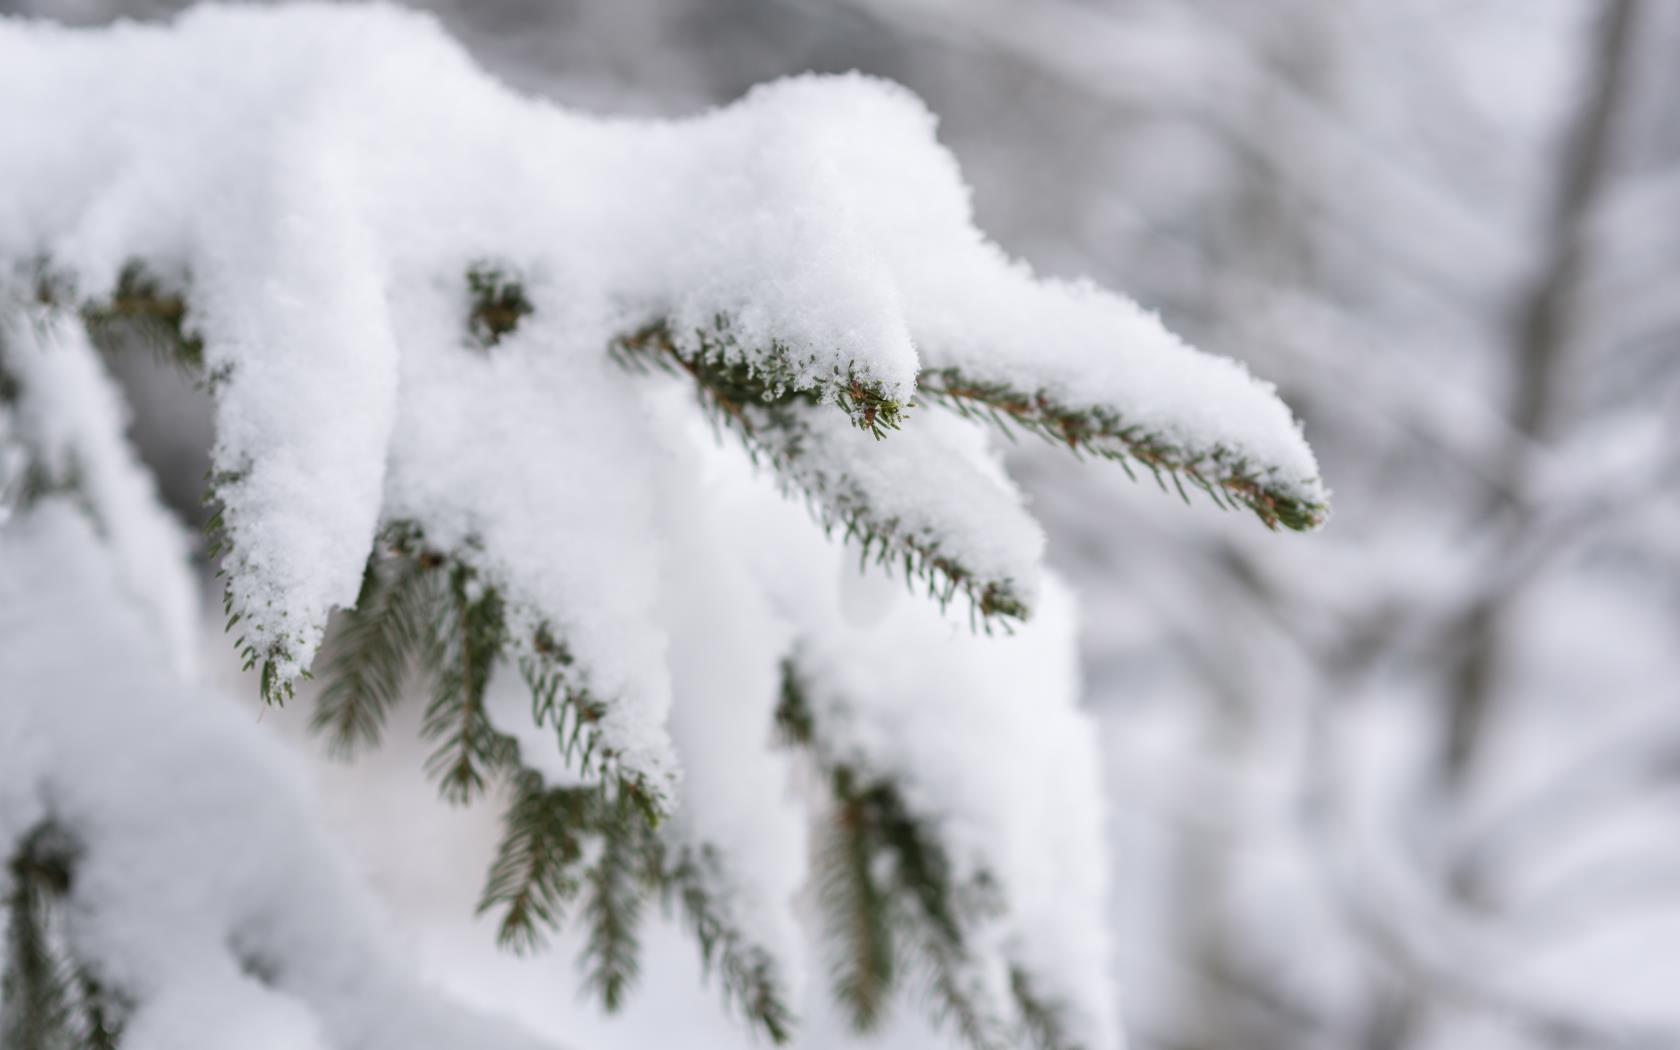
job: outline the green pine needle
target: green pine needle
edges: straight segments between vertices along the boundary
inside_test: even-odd
[[[808,469],[806,454],[818,437],[810,423],[811,406],[790,404],[750,409],[741,416],[748,429],[740,433],[751,455],[769,462],[783,488],[804,494],[815,517],[831,535],[838,530],[845,542],[857,545],[861,570],[872,564],[890,575],[900,574],[913,591],[921,589],[944,610],[959,592],[967,597],[974,627],[989,633],[996,624],[1008,631],[1014,622],[1025,620],[1030,612],[1013,578],[984,576],[950,553],[937,533],[908,527],[900,518],[879,513],[869,490],[849,473]]]
[[[778,964],[765,948],[751,942],[739,928],[729,922],[710,888],[718,883],[718,858],[709,850],[682,849],[674,852],[650,839],[651,862],[667,911],[676,910],[700,946],[703,967],[707,977],[717,974],[726,1001],[741,1012],[752,1025],[775,1045],[785,1045],[793,1036],[795,1020]]]
[[[660,320],[614,340],[608,351],[622,366],[641,373],[652,369],[691,376],[702,399],[718,418],[740,424],[748,407],[783,403],[832,404],[838,407],[859,427],[879,438],[901,426],[905,406],[885,392],[882,386],[853,369],[842,372],[837,368],[813,382],[804,375],[809,361],[799,361],[785,344],[773,343],[768,354],[749,358],[739,344],[726,318],[717,318],[712,327],[691,333],[698,351],[685,351],[666,323]]]
[[[120,998],[109,993],[72,955],[63,936],[60,904],[71,890],[77,845],[57,826],[47,822],[29,833],[7,867],[12,888],[2,903],[5,916],[4,953],[0,958],[0,1046],[49,1050],[109,1050],[116,1045],[125,1008]]]
[[[435,678],[433,697],[425,713],[423,735],[439,743],[427,763],[427,770],[438,778],[444,799],[458,804],[469,802],[485,792],[492,776],[510,769],[517,759],[517,744],[490,723],[485,702],[491,676],[507,642],[504,605],[496,590],[477,584],[469,568],[457,564],[450,572],[440,643],[442,666]]]
[[[582,917],[589,934],[578,960],[585,973],[585,986],[598,994],[606,1011],[616,1013],[639,974],[639,947],[638,932],[646,890],[638,864],[637,840],[641,817],[625,805],[598,821],[600,852],[585,876]]]
[[[825,917],[830,944],[831,984],[834,996],[846,1011],[850,1025],[861,1034],[877,1031],[885,1020],[897,978],[894,938],[894,917],[887,890],[878,883],[875,870],[882,847],[865,807],[836,788],[838,802],[832,824],[820,851],[817,895]]]
[[[831,818],[823,829],[818,861],[817,896],[828,938],[832,988],[855,1030],[864,1033],[878,1030],[907,969],[919,976],[932,1020],[950,1024],[976,1050],[993,1050],[1009,1044],[1002,1005],[989,1002],[970,943],[973,925],[997,910],[998,888],[985,874],[961,885],[935,826],[909,808],[898,785],[890,778],[865,774],[847,763],[834,761],[822,748],[822,725],[793,659],[786,662],[776,721],[782,739],[802,745],[828,779],[832,800]]]
[[[812,390],[794,390],[794,368],[786,348],[773,347],[768,364],[748,364],[727,339],[728,325],[720,321],[716,333],[700,333],[701,353],[685,357],[666,325],[658,322],[613,342],[612,353],[620,363],[639,372],[654,368],[690,377],[717,425],[742,441],[755,462],[766,461],[785,489],[805,495],[823,527],[859,544],[862,565],[874,564],[888,572],[901,571],[907,582],[921,582],[928,596],[945,608],[958,592],[968,597],[976,628],[985,630],[1025,619],[1029,611],[1013,579],[984,577],[949,553],[936,536],[906,527],[900,519],[877,514],[868,491],[848,474],[817,474],[801,469],[805,452],[817,438],[808,418],[830,399],[846,411],[856,425],[880,438],[903,423],[903,407],[854,375],[838,376]]]
[[[437,649],[437,612],[445,598],[435,562],[398,555],[374,553],[368,561],[356,605],[341,615],[339,629],[330,639],[325,652],[325,685],[317,695],[311,728],[325,737],[329,751],[342,759],[378,744],[389,711],[395,706],[418,654]]]
[[[110,354],[134,344],[150,350],[159,361],[174,366],[191,377],[203,376],[205,368],[205,348],[202,338],[186,325],[188,309],[184,291],[186,281],[167,282],[138,261],[130,261],[121,269],[116,287],[108,297],[86,301],[80,311],[94,345]]]
[[[34,300],[40,306],[78,311],[93,344],[104,353],[115,355],[133,346],[150,351],[158,360],[196,379],[205,375],[205,349],[201,336],[188,325],[187,279],[167,279],[138,260],[130,260],[120,269],[116,285],[107,295],[83,299],[73,277],[40,260],[35,264]]]
[[[515,796],[503,819],[503,836],[478,905],[479,914],[499,909],[498,944],[522,954],[544,946],[548,931],[558,928],[566,906],[581,890],[580,867],[584,854],[584,837],[592,822],[591,809],[597,796],[593,789],[581,787],[546,789],[539,774],[527,770],[518,779]]]
[[[1084,1050],[1079,1044],[1073,1042],[1067,1034],[1064,1012],[1060,1005],[1043,999],[1037,993],[1028,974],[1017,966],[1010,969],[1010,981],[1011,991],[1021,1023],[1026,1042],[1037,1050]]]
[[[1206,493],[1218,506],[1243,505],[1256,514],[1267,527],[1309,532],[1321,526],[1329,515],[1328,503],[1299,498],[1290,480],[1306,482],[1310,479],[1278,479],[1234,450],[1219,448],[1207,453],[1192,453],[1164,436],[1124,422],[1113,409],[1098,405],[1079,406],[1060,401],[1043,391],[1032,392],[967,376],[958,368],[924,371],[918,379],[918,394],[929,401],[1008,432],[1013,428],[1029,432],[1078,454],[1087,453],[1117,461],[1132,475],[1130,463],[1137,463],[1153,473],[1165,492],[1165,474],[1188,501],[1184,481]]]
[[[480,349],[489,349],[514,332],[524,318],[534,312],[534,306],[527,296],[522,281],[507,267],[485,259],[469,265],[466,278],[471,301],[467,322],[468,334]]]

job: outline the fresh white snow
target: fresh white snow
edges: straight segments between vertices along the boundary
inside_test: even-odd
[[[408,522],[506,596],[518,645],[543,626],[564,640],[592,694],[607,700],[601,740],[674,817],[664,833],[720,856],[718,895],[732,921],[784,960],[797,987],[810,794],[770,732],[782,660],[796,652],[845,761],[900,784],[913,811],[941,830],[962,875],[998,879],[1007,905],[983,930],[988,982],[1021,966],[1093,1050],[1118,1043],[1105,930],[1099,775],[1089,726],[1077,707],[1072,601],[1041,569],[1044,539],[977,424],[920,404],[879,441],[831,406],[838,384],[858,382],[908,406],[926,366],[1120,415],[1196,455],[1235,454],[1286,495],[1322,501],[1312,456],[1284,405],[1239,365],[1189,349],[1130,300],[1087,286],[1041,282],[975,230],[967,189],[926,108],[901,87],[862,76],[792,78],[687,121],[627,121],[584,116],[500,87],[427,17],[383,6],[302,5],[278,9],[201,7],[164,26],[119,25],[95,33],[0,19],[0,259],[10,285],[0,319],[24,398],[0,414],[0,442],[78,463],[100,533],[63,501],[47,500],[0,531],[0,854],[47,813],[91,844],[74,896],[76,942],[142,1004],[126,1046],[523,1046],[514,1034],[447,1042],[481,1023],[434,1001],[398,965],[371,901],[320,839],[296,778],[258,731],[182,684],[197,634],[184,545],[120,436],[124,411],[73,313],[24,303],[36,263],[96,301],[133,259],[184,291],[217,406],[215,464],[230,552],[223,567],[240,630],[288,682],[307,670],[333,610],[353,604],[378,529]],[[783,481],[848,498],[988,581],[1007,581],[1033,614],[1013,635],[988,638],[868,567],[815,520],[846,513],[846,501],[802,505],[704,422],[686,377],[626,371],[605,352],[614,338],[660,321],[689,358],[707,347],[818,395]],[[493,347],[469,339],[466,271],[482,264],[519,281],[535,310]],[[528,727],[505,674],[490,713],[551,782],[574,776]],[[270,986],[241,972],[241,951],[278,969]]]

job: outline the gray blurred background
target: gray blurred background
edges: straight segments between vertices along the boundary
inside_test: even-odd
[[[981,227],[1047,274],[1089,277],[1139,297],[1198,345],[1245,360],[1298,410],[1337,499],[1324,534],[1286,537],[1029,445],[1010,453],[1084,606],[1087,700],[1103,727],[1110,799],[1119,998],[1138,1049],[1680,1047],[1680,322],[1680,4],[1658,0],[811,0],[444,0],[428,5],[491,70],[521,89],[599,112],[678,115],[730,100],[756,82],[796,72],[858,69],[903,82],[929,102],[972,184]],[[209,427],[174,377],[127,366],[140,440],[184,512],[196,513]],[[163,17],[180,5],[139,0],[0,0],[0,10],[80,23]]]

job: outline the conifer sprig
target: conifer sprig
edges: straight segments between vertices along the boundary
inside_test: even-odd
[[[838,532],[844,542],[857,544],[861,567],[872,564],[889,574],[900,573],[907,584],[920,583],[928,596],[944,610],[959,593],[967,597],[974,627],[990,632],[994,625],[1025,620],[1031,612],[1015,578],[982,573],[964,562],[935,530],[908,525],[901,517],[883,513],[868,484],[856,474],[815,453],[821,439],[808,405],[791,404],[748,408],[743,415],[753,426],[744,437],[751,455],[770,464],[784,490],[803,494],[817,519],[831,536]]]
[[[71,954],[61,927],[61,904],[70,892],[78,850],[74,841],[57,825],[47,821],[29,833],[7,865],[10,889],[3,902],[5,927],[0,984],[0,1047],[27,1047],[36,1050],[115,1050],[126,1008]]]
[[[492,726],[485,703],[491,677],[508,641],[503,600],[495,589],[480,584],[470,568],[458,563],[451,568],[438,633],[439,669],[423,724],[424,737],[439,742],[426,767],[438,779],[443,796],[451,802],[465,803],[484,793],[493,775],[510,769],[517,760],[517,747],[512,739]]]
[[[70,1050],[76,1043],[73,983],[65,961],[55,949],[48,932],[51,901],[69,890],[68,862],[46,843],[51,832],[39,828],[25,843],[9,866],[12,889],[6,900],[6,957],[8,962],[0,988],[0,1045]]]
[[[854,370],[841,371],[837,366],[827,375],[813,380],[807,376],[809,361],[801,362],[785,344],[774,342],[766,354],[749,357],[741,347],[727,319],[719,317],[710,328],[693,332],[694,351],[686,351],[665,321],[657,321],[613,340],[608,351],[619,364],[636,371],[659,370],[691,376],[704,403],[722,418],[746,425],[743,415],[750,406],[794,402],[835,405],[851,419],[854,425],[879,438],[902,425],[905,406],[885,392],[882,386]]]
[[[862,806],[853,801],[837,803],[820,847],[816,889],[829,941],[829,962],[833,992],[846,1011],[849,1023],[860,1033],[877,1031],[887,1015],[897,979],[897,959],[890,904],[874,868],[882,848]]]
[[[647,896],[657,891],[667,913],[681,920],[696,940],[706,975],[717,974],[725,999],[774,1044],[790,1039],[795,1019],[776,960],[728,918],[715,893],[723,878],[717,858],[704,848],[673,845],[642,817],[634,801],[614,790],[583,786],[547,788],[537,773],[526,771],[516,776],[516,797],[504,818],[504,836],[479,904],[479,911],[500,911],[498,941],[517,951],[537,950],[565,920],[567,907],[582,896],[581,916],[587,936],[577,959],[587,984],[609,1012],[621,1007],[639,975],[639,929]]]
[[[466,276],[470,300],[467,322],[468,334],[480,349],[489,349],[514,332],[524,318],[534,312],[534,306],[526,294],[522,281],[504,264],[488,260],[480,260],[469,265]]]
[[[83,298],[74,279],[40,259],[35,265],[34,294],[36,305],[78,311],[93,344],[110,355],[134,345],[148,350],[160,361],[197,378],[205,372],[205,348],[201,336],[188,324],[187,280],[169,280],[137,258],[126,263],[119,272],[116,285],[108,295]]]
[[[737,925],[727,919],[713,888],[720,882],[719,862],[711,850],[688,847],[675,848],[660,842],[650,842],[657,881],[667,913],[676,912],[698,942],[706,976],[716,973],[726,1000],[742,1012],[745,1018],[776,1045],[785,1044],[793,1035],[795,1020],[778,964],[768,950],[750,940]]]
[[[221,494],[242,480],[241,471],[213,471],[208,480],[203,501],[212,510],[203,527],[206,544],[206,558],[216,566],[216,577],[223,581],[222,600],[225,632],[233,633],[244,619],[245,611],[237,607],[230,567],[223,555],[235,551],[227,520],[227,505]],[[234,646],[242,662],[242,672],[258,671],[259,695],[266,705],[281,706],[295,697],[295,681],[281,672],[281,668],[295,666],[296,660],[284,639],[254,640],[247,634],[236,635]],[[308,681],[313,674],[304,668],[297,676]]]
[[[318,694],[310,727],[325,738],[330,752],[344,759],[379,743],[388,713],[397,703],[410,670],[423,652],[437,662],[435,610],[440,608],[442,576],[436,559],[374,556],[369,559],[355,607],[343,612],[339,629],[330,639],[324,655],[325,684]]]
[[[1010,968],[1010,991],[1021,1019],[1024,1034],[1035,1050],[1083,1050],[1068,1034],[1064,1008],[1040,996],[1029,975],[1019,965]]]
[[[508,626],[510,612],[505,599],[466,558],[433,550],[416,524],[399,521],[385,527],[364,571],[364,584],[355,608],[340,613],[326,647],[325,686],[318,694],[313,724],[336,750],[374,742],[411,669],[418,669],[431,692],[421,732],[439,743],[428,764],[446,798],[464,803],[481,794],[501,775],[516,772],[518,758],[513,739],[493,728],[485,702],[493,674],[515,661],[531,693],[533,721],[554,731],[559,752],[586,782],[612,785],[646,821],[656,825],[663,813],[659,798],[636,776],[625,771],[598,738],[606,703],[593,697],[567,648],[546,625],[539,625],[525,641],[514,638]]]
[[[1070,404],[1041,391],[1026,391],[1001,383],[975,379],[954,368],[923,371],[918,380],[918,396],[971,418],[988,422],[1006,433],[1021,429],[1079,454],[1085,453],[1116,461],[1135,479],[1134,464],[1151,474],[1165,492],[1169,480],[1182,498],[1189,502],[1185,482],[1207,494],[1221,509],[1241,505],[1255,513],[1267,527],[1309,532],[1325,522],[1329,508],[1324,501],[1301,497],[1298,489],[1312,479],[1280,479],[1235,450],[1220,447],[1208,452],[1193,452],[1164,435],[1124,421],[1118,412],[1108,406]]]
[[[533,951],[545,944],[547,932],[561,925],[565,907],[580,891],[585,838],[595,823],[592,807],[596,804],[594,789],[586,787],[547,788],[537,772],[524,771],[516,778],[514,798],[503,817],[504,833],[478,905],[479,913],[500,909],[498,943],[519,952]]]
[[[116,287],[108,297],[87,301],[80,310],[94,344],[109,353],[131,341],[150,349],[159,359],[193,376],[204,374],[205,348],[201,337],[187,325],[188,309],[184,281],[174,284],[167,282],[139,261],[131,261],[120,271]]]
[[[993,1050],[1030,1043],[1040,1050],[1079,1050],[1069,1039],[1059,1005],[1037,996],[1026,971],[1010,966],[1010,1004],[998,1003],[986,986],[973,944],[976,925],[999,912],[1004,890],[986,871],[960,880],[934,822],[912,809],[897,782],[836,758],[824,748],[821,723],[794,660],[785,661],[775,721],[780,740],[809,754],[830,787],[829,815],[820,840],[816,891],[828,936],[832,988],[857,1032],[876,1031],[908,973],[918,976],[933,1020],[950,1024],[974,1050]]]
[[[825,411],[823,397],[832,396],[856,425],[880,438],[903,423],[903,409],[853,377],[832,385],[827,393],[792,390],[789,379],[730,356],[704,351],[693,359],[682,355],[664,324],[654,324],[614,343],[614,358],[635,370],[659,369],[688,376],[719,427],[736,435],[756,462],[768,464],[785,490],[802,494],[825,530],[859,546],[861,564],[901,573],[907,583],[922,582],[929,597],[945,608],[959,592],[968,598],[976,626],[989,631],[994,624],[1024,619],[1029,611],[1015,579],[983,575],[955,556],[934,532],[909,527],[901,518],[881,513],[867,486],[852,472],[818,464],[815,448],[822,439],[815,414]],[[772,361],[785,359],[772,352]]]
[[[1003,1044],[1004,1022],[971,976],[978,966],[969,942],[972,924],[987,913],[981,902],[992,899],[990,879],[981,878],[973,887],[960,886],[934,826],[911,810],[893,780],[869,774],[824,752],[820,726],[794,662],[787,661],[775,720],[783,740],[804,746],[830,786],[830,819],[819,855],[818,894],[830,940],[831,983],[836,999],[846,1007],[853,1027],[860,1032],[875,1031],[884,1018],[894,992],[903,985],[905,963],[924,975],[932,1018],[951,1021],[975,1050],[990,1050]]]
[[[863,1032],[875,1030],[885,1011],[889,994],[903,983],[901,959],[921,972],[933,1019],[950,1022],[975,1050],[993,1050],[1003,1045],[1004,1022],[974,977],[978,965],[969,942],[973,924],[984,913],[963,914],[962,901],[980,896],[959,891],[947,854],[932,825],[910,812],[897,785],[886,779],[866,778],[849,766],[837,765],[830,771],[837,848],[822,860],[825,866],[842,865],[844,873],[823,872],[824,887],[843,881],[846,891],[840,896],[826,895],[823,904],[843,910],[830,916],[829,927],[851,941],[832,955],[834,995],[849,1008],[854,1027]]]
[[[532,697],[532,721],[553,731],[562,758],[584,779],[605,784],[610,782],[619,796],[651,826],[657,826],[664,815],[659,803],[638,777],[626,775],[616,766],[611,749],[601,744],[598,729],[607,712],[606,703],[596,698],[577,674],[571,651],[544,626],[536,629],[530,650],[519,657],[519,669]]]
[[[595,862],[586,873],[583,917],[588,937],[578,960],[585,973],[585,986],[596,993],[607,1011],[614,1012],[623,1004],[639,973],[639,929],[646,892],[645,871],[639,866],[642,818],[627,805],[622,805],[599,822],[599,848]]]
[[[714,894],[722,874],[714,857],[708,864],[695,849],[673,847],[658,833],[662,811],[643,783],[622,771],[596,733],[605,708],[580,680],[570,650],[546,627],[538,627],[527,646],[514,646],[504,600],[465,560],[431,549],[417,525],[387,526],[369,562],[357,607],[342,614],[333,640],[314,724],[331,739],[374,743],[410,669],[418,667],[433,684],[424,731],[441,743],[428,765],[448,799],[466,802],[505,782],[511,795],[502,820],[504,830],[479,901],[479,911],[498,914],[498,942],[519,953],[540,949],[577,899],[587,938],[577,961],[606,1009],[617,1009],[632,989],[639,969],[639,925],[646,897],[656,891],[694,933],[709,972],[717,971],[727,999],[774,1042],[783,1042],[792,1032],[793,1016],[775,959],[728,921]],[[518,744],[491,723],[484,705],[490,676],[505,667],[517,648],[519,669],[531,691],[532,719],[555,733],[555,746],[583,783],[553,788],[522,758]]]

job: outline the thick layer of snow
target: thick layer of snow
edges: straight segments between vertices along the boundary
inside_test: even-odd
[[[1070,595],[1052,580],[1038,618],[1006,639],[990,639],[952,628],[920,602],[901,600],[873,627],[838,630],[832,621],[807,634],[799,656],[820,721],[834,732],[828,744],[855,767],[894,779],[915,811],[933,820],[952,855],[960,879],[986,873],[1003,886],[1007,909],[986,946],[1030,975],[1038,992],[1069,1007],[1069,1033],[1076,1046],[1113,1046],[1117,1040],[1116,1003],[1105,923],[1106,856],[1102,833],[1102,787],[1093,729],[1079,707]]]
[[[718,494],[738,520],[753,522],[738,547],[798,633],[797,661],[832,757],[897,783],[915,812],[938,828],[962,879],[985,873],[1004,888],[1005,912],[983,930],[985,975],[1000,983],[1005,962],[1022,966],[1041,995],[1068,1008],[1071,1037],[1080,1045],[1111,1048],[1119,1042],[1107,927],[1095,918],[1103,913],[1107,875],[1102,833],[1102,786],[1093,730],[1079,707],[1075,619],[1070,596],[1054,579],[1046,582],[1038,615],[1006,638],[978,635],[944,617],[923,597],[883,581],[859,586],[856,560],[801,522],[798,504],[768,501],[763,480],[741,477]]]
[[[19,445],[16,470],[23,471],[21,448],[29,448],[29,458],[51,485],[73,484],[112,549],[126,595],[147,609],[173,669],[189,676],[198,655],[200,625],[196,587],[183,569],[188,548],[184,528],[158,504],[155,480],[145,471],[125,437],[128,410],[76,317],[16,306],[8,311],[0,300],[0,356],[9,379],[17,386],[17,401],[10,408],[0,403],[0,417],[11,417],[8,425],[0,426],[0,457],[8,437]],[[0,508],[5,502],[5,465],[0,463]]]
[[[660,465],[661,525],[670,538],[662,565],[661,621],[672,639],[669,656],[675,696],[670,723],[684,775],[682,804],[670,833],[686,845],[715,847],[726,885],[712,887],[732,922],[773,954],[795,1002],[804,983],[802,950],[793,905],[806,877],[806,813],[791,790],[791,756],[772,744],[773,711],[779,695],[782,659],[792,645],[792,627],[774,609],[733,548],[738,530],[730,505],[719,497],[741,459],[711,446],[685,389],[668,389],[650,400],[657,431],[671,440],[672,454]]]
[[[1022,497],[989,450],[985,434],[953,414],[919,411],[903,431],[878,440],[833,411],[796,408],[801,424],[785,432],[767,429],[765,443],[788,458],[785,473],[797,488],[813,493],[814,511],[832,520],[840,532],[848,515],[858,514],[863,523],[963,567],[981,584],[1007,585],[1010,594],[1028,608],[1034,608],[1044,546],[1043,532],[1026,511]]]
[[[756,89],[734,105],[679,122],[613,121],[575,114],[498,86],[427,18],[388,7],[316,4],[276,9],[202,7],[165,26],[120,25],[95,33],[0,20],[0,276],[16,282],[40,259],[92,300],[108,293],[132,259],[184,289],[217,406],[216,466],[230,544],[229,587],[246,636],[289,679],[307,668],[333,610],[353,603],[378,529],[405,522],[506,595],[517,639],[548,627],[577,658],[575,671],[607,705],[599,743],[665,802],[675,840],[716,850],[723,910],[797,982],[810,795],[770,736],[782,659],[803,660],[832,750],[901,786],[968,876],[985,872],[1003,884],[1007,906],[979,943],[991,979],[1019,965],[1092,1050],[1117,1042],[1104,929],[1098,776],[1089,729],[1075,705],[1072,609],[1058,587],[1037,585],[1044,538],[974,424],[918,406],[880,442],[828,404],[793,406],[810,417],[787,472],[796,484],[868,504],[869,514],[1040,608],[1015,637],[983,639],[830,540],[803,507],[705,429],[686,377],[633,375],[607,355],[613,338],[661,321],[683,355],[708,347],[833,401],[837,379],[910,403],[924,365],[1114,413],[1193,453],[1234,453],[1287,492],[1319,499],[1315,464],[1286,409],[1238,365],[1191,351],[1130,301],[1092,288],[1039,282],[974,229],[967,190],[925,107],[900,87],[859,76],[797,78]],[[120,440],[121,409],[77,325],[11,307],[7,354],[29,396],[5,426],[35,456],[76,455],[112,552],[61,505],[25,513],[0,538],[0,677],[24,699],[0,710],[0,847],[50,811],[90,844],[77,892],[77,944],[140,1002],[132,1045],[357,1045],[441,1046],[473,1024],[431,1003],[393,962],[371,905],[337,870],[282,767],[245,724],[183,692],[156,655],[192,635],[180,540],[161,518]],[[535,310],[493,346],[469,336],[468,270],[488,262],[519,283]],[[503,676],[490,707],[534,770],[566,781],[556,741],[519,724],[519,700]],[[158,608],[167,641],[147,637],[129,607],[98,598],[118,580]],[[69,639],[99,648],[97,667],[75,659]],[[277,979],[261,987],[239,968],[253,959]]]
[[[670,798],[677,775],[665,725],[671,693],[664,631],[658,622],[659,564],[650,556],[664,541],[654,519],[659,446],[648,432],[635,386],[627,383],[604,354],[556,354],[570,339],[563,322],[564,300],[540,282],[530,289],[539,311],[517,332],[486,353],[460,345],[463,289],[428,295],[423,288],[400,287],[392,292],[403,354],[396,438],[389,448],[383,513],[391,520],[423,523],[427,545],[465,557],[510,598],[514,638],[527,641],[540,620],[577,655],[591,693],[610,701],[599,730],[626,768],[643,774],[652,790]]]
[[[122,556],[96,535],[86,517],[63,501],[51,500],[9,524],[0,536],[0,670],[6,687],[0,723],[0,852],[9,856],[32,827],[50,819],[81,845],[69,906],[70,943],[108,987],[122,988],[138,1004],[124,1035],[124,1050],[221,1050],[232,1046],[288,1050],[349,1046],[409,1050],[468,1046],[535,1050],[543,1044],[502,1024],[453,1006],[415,978],[376,902],[324,839],[300,776],[247,714],[186,687],[159,654],[156,630],[142,603],[125,601]]]
[[[874,258],[890,272],[904,319],[926,368],[957,368],[974,381],[1005,384],[1026,394],[1041,392],[1072,407],[1110,406],[1125,423],[1165,437],[1196,456],[1224,449],[1246,457],[1254,470],[1289,494],[1314,503],[1326,500],[1314,457],[1271,385],[1256,380],[1237,362],[1195,351],[1166,329],[1157,316],[1121,296],[1088,284],[1036,280],[1025,264],[1012,260],[975,227],[968,189],[953,157],[935,141],[936,119],[913,95],[894,85],[861,78],[805,78],[760,88],[730,111],[806,112],[814,153],[839,174],[847,192],[837,203],[854,223],[853,236],[871,246]]]
[[[852,375],[906,401],[924,361],[1085,404],[1100,404],[1195,451],[1233,450],[1286,488],[1316,496],[1312,458],[1283,406],[1236,365],[1188,350],[1131,303],[1103,291],[1037,283],[973,228],[967,191],[924,106],[899,87],[862,77],[800,78],[759,88],[735,105],[683,122],[592,120],[512,93],[487,77],[427,18],[385,7],[300,6],[279,10],[200,8],[165,27],[118,26],[96,34],[12,21],[0,27],[0,85],[8,149],[0,161],[0,258],[47,258],[95,295],[134,257],[187,279],[219,395],[217,460],[233,546],[231,586],[249,638],[278,652],[283,677],[308,664],[332,608],[352,602],[375,527],[400,513],[481,542],[498,583],[528,580],[532,615],[578,631],[574,646],[603,688],[629,697],[615,746],[662,775],[656,720],[669,695],[636,569],[617,558],[567,554],[633,545],[644,511],[623,490],[641,469],[610,379],[591,376],[610,336],[664,318],[683,346],[725,320],[735,352],[752,362],[782,347],[803,386]],[[463,272],[480,258],[506,261],[533,290],[544,320],[526,335],[519,366],[445,359],[464,328]],[[599,628],[584,625],[609,572],[626,607]],[[559,450],[577,432],[598,436],[599,469]],[[416,447],[418,419],[436,443],[449,423],[447,460]],[[530,457],[549,467],[554,493],[531,497]],[[535,535],[566,535],[564,549],[531,550]],[[477,481],[470,496],[450,487],[469,468]],[[540,405],[551,419],[538,428],[527,414]]]

